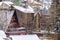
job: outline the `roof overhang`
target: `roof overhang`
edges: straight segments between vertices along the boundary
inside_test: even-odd
[[[33,7],[32,9],[29,5],[28,8],[25,8],[21,6],[14,6],[13,5],[14,9],[16,9],[22,12],[27,13],[34,13]]]

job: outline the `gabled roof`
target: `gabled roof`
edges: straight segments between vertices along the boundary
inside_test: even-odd
[[[10,6],[11,5],[15,4],[9,1],[4,1],[2,2]]]
[[[34,9],[32,7],[28,6],[28,8],[25,8],[21,6],[13,6],[14,8],[25,13],[34,13]]]

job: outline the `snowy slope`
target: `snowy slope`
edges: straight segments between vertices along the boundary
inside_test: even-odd
[[[40,40],[37,35],[11,35],[10,38],[11,36],[13,40]]]

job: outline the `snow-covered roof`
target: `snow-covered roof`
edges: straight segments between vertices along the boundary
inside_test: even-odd
[[[15,4],[9,1],[3,1],[3,3],[10,4]]]
[[[25,8],[21,6],[14,6],[14,8],[21,11],[25,13],[34,13],[34,9],[29,6],[27,7],[29,8]]]
[[[10,38],[11,36],[13,40],[40,40],[37,35],[11,35]]]
[[[3,3],[9,6],[13,5],[15,3],[13,3],[9,1],[4,1],[0,2],[0,5],[2,5],[2,3]]]

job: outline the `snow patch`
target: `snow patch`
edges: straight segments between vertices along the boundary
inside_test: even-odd
[[[7,38],[6,37],[6,35],[4,31],[0,30],[0,38]],[[2,39],[0,39],[0,40],[1,40]]]
[[[11,36],[13,40],[40,40],[37,35],[11,35],[10,38]]]

